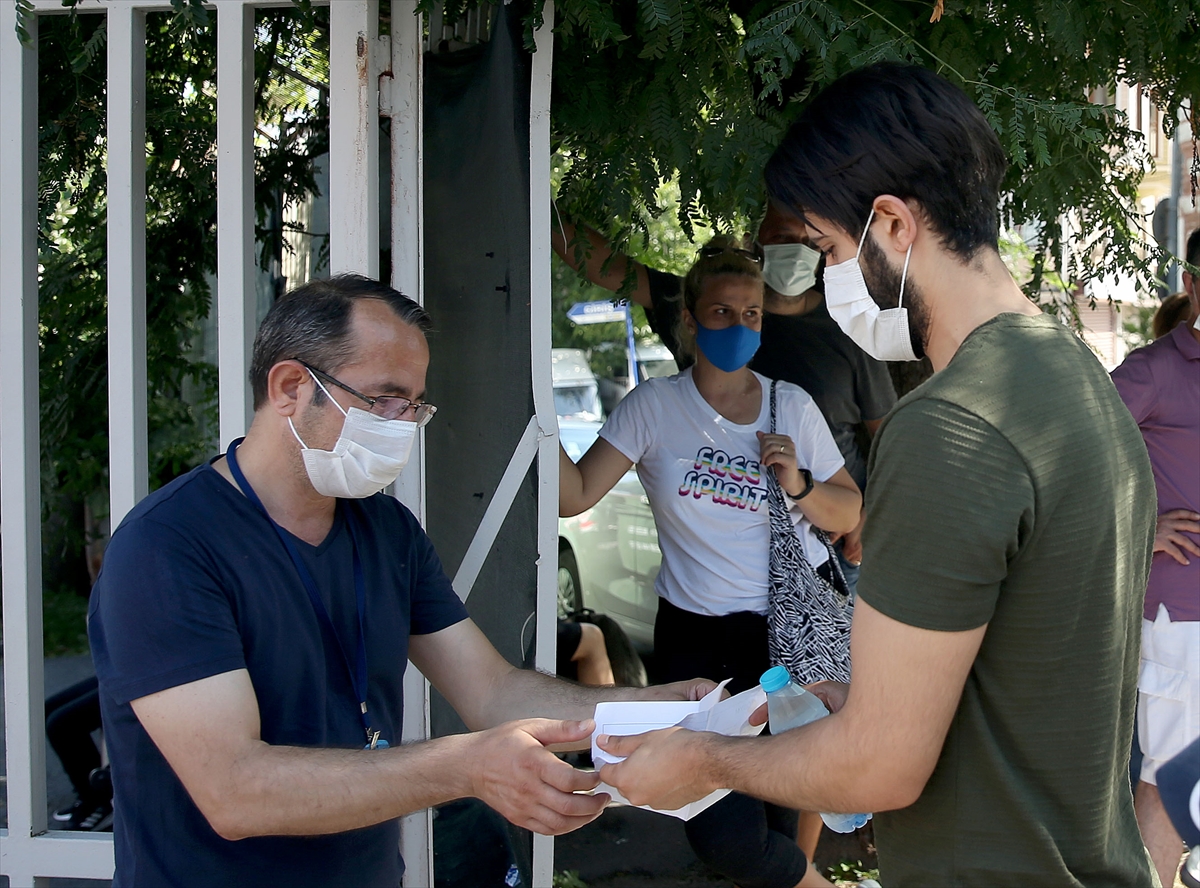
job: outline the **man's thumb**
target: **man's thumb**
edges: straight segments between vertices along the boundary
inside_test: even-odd
[[[606,752],[616,757],[624,758],[629,756],[640,745],[641,735],[622,736],[618,735],[601,735],[597,740],[598,746]]]
[[[596,726],[591,718],[581,721],[555,720],[538,720],[527,729],[530,735],[546,746],[565,743],[573,743],[589,737]]]

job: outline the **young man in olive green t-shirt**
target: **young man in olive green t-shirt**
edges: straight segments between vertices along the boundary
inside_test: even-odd
[[[852,631],[853,683],[813,686],[835,714],[802,728],[767,738],[731,739],[673,729],[599,744],[627,761],[602,768],[601,776],[634,803],[672,809],[721,787],[807,810],[875,812],[881,880],[886,886],[1145,886],[1157,884],[1135,822],[1128,774],[1142,608],[1155,522],[1154,480],[1140,434],[1102,367],[1075,335],[1023,297],[997,253],[997,204],[1006,160],[993,132],[969,98],[938,75],[916,67],[882,63],[846,75],[813,100],[766,168],[771,198],[803,214],[814,243],[826,255],[826,305],[843,330],[874,358],[899,361],[927,354],[937,373],[898,403],[880,428],[872,454],[862,572]]]

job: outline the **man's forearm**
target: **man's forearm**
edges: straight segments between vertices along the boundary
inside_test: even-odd
[[[215,830],[227,840],[262,835],[323,835],[369,826],[431,806],[472,794],[470,779],[462,764],[470,760],[471,735],[457,735],[411,745],[373,750],[312,749],[256,743],[249,753],[238,758],[222,780],[214,776],[208,798],[195,800]]]
[[[531,670],[513,668],[512,672],[495,686],[486,714],[489,726],[515,719],[528,718],[541,718],[583,720],[592,718],[596,704],[611,701],[649,700],[678,700],[678,694],[667,689],[676,686],[653,686],[645,688],[615,687],[589,687]]]
[[[705,734],[696,745],[697,757],[694,766],[710,776],[714,788],[727,788],[786,807],[802,810],[846,813],[880,811],[904,807],[914,802],[913,789],[924,785],[907,779],[894,766],[885,748],[854,728],[846,719],[832,716],[779,735],[753,738],[736,738]]]
[[[727,788],[790,808],[812,811],[850,811],[856,794],[840,772],[843,766],[819,759],[819,745],[813,742],[808,727],[815,729],[816,724],[777,736],[753,738],[739,738],[705,735],[697,745],[699,756],[697,767],[710,776],[714,788]]]

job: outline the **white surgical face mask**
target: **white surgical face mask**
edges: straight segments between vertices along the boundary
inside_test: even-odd
[[[844,332],[865,352],[878,360],[893,361],[913,361],[918,359],[913,350],[909,327],[908,309],[903,306],[903,293],[912,246],[907,251],[902,274],[898,308],[882,310],[871,296],[862,273],[859,259],[874,213],[872,208],[855,257],[837,264],[826,266],[824,276],[826,306],[830,314]]]
[[[764,259],[762,274],[765,284],[777,293],[786,296],[798,296],[812,288],[816,280],[816,272],[820,258],[820,252],[804,244],[793,244],[761,245]]]
[[[345,417],[343,428],[332,451],[308,448],[296,431],[289,416],[289,426],[302,448],[302,456],[308,476],[315,490],[323,496],[347,498],[364,498],[379,492],[395,481],[408,461],[418,426],[416,422],[386,419],[355,407],[345,412],[315,375],[314,380]]]

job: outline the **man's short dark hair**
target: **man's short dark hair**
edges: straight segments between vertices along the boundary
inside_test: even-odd
[[[1185,260],[1189,265],[1196,266],[1200,266],[1200,228],[1196,228],[1189,236],[1186,243]]]
[[[260,326],[255,339],[249,375],[256,411],[267,399],[268,374],[273,366],[283,360],[297,359],[328,373],[334,373],[352,357],[355,348],[349,333],[353,307],[358,300],[373,299],[385,302],[400,320],[426,333],[431,328],[431,318],[420,305],[389,286],[362,275],[342,274],[326,280],[312,281],[286,294],[273,305]]]
[[[878,63],[846,74],[821,92],[793,125],[765,168],[770,197],[804,216],[816,215],[831,221],[854,237],[860,236],[875,198],[883,193],[919,202],[927,221],[949,251],[970,259],[981,246],[997,247],[999,188],[1008,164],[995,133],[970,98],[944,78],[922,67],[893,63]]]

